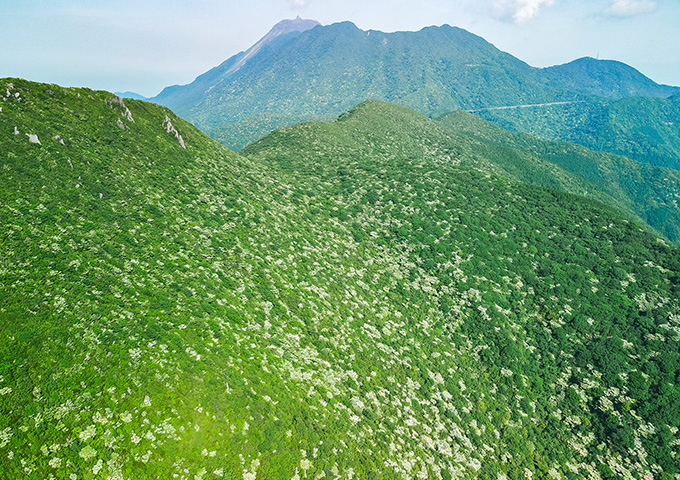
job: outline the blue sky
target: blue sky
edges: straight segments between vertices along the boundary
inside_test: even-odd
[[[448,24],[469,30],[532,65],[540,67],[563,63],[585,56],[619,60],[629,64],[659,83],[680,85],[680,0],[252,0],[248,1],[206,0],[3,0],[0,9],[0,77],[12,76],[70,86],[85,86],[113,91],[133,91],[152,97],[167,85],[188,83],[200,74],[253,44],[281,19],[294,17],[313,18],[325,24],[349,20],[361,28],[387,31],[418,30],[426,26]]]

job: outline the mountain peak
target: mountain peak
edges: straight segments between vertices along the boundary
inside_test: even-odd
[[[318,21],[310,19],[302,19],[299,15],[294,19],[285,19],[279,22],[263,37],[246,51],[240,59],[229,68],[225,75],[228,75],[237,71],[251,58],[259,52],[264,45],[270,42],[277,37],[286,34],[296,32],[303,32],[311,29],[317,26],[321,25]]]
[[[263,39],[273,34],[276,36],[287,33],[296,32],[303,32],[321,24],[317,21],[312,19],[303,19],[299,15],[294,19],[285,19],[277,23]]]

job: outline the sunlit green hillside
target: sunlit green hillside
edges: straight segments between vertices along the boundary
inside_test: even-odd
[[[4,79],[0,86],[0,478],[115,479],[528,478],[677,478],[680,413],[680,257],[678,249],[600,202],[524,183],[508,175],[509,166],[497,167],[490,149],[440,125],[446,142],[424,129],[431,121],[411,111],[380,102],[365,103],[329,124],[302,124],[272,134],[236,156],[164,108],[99,92]],[[581,179],[537,156],[528,160],[558,174],[557,186],[581,188]]]
[[[611,99],[620,99],[630,97],[643,97],[666,98],[679,92],[679,87],[657,84],[634,68],[621,62],[610,60],[604,60],[587,57],[583,57],[567,63],[542,69],[541,74],[552,86],[563,89],[582,92],[595,97]]]

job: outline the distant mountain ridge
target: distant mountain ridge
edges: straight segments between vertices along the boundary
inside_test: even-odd
[[[298,18],[291,20],[283,20],[275,25],[269,32],[248,49],[233,56],[207,72],[199,76],[190,85],[176,85],[164,88],[158,95],[149,100],[167,106],[171,105],[175,108],[200,100],[201,96],[206,95],[214,89],[227,78],[239,70],[250,59],[260,52],[264,46],[275,41],[279,37],[294,33],[301,33],[322,24],[315,20]]]
[[[566,90],[572,90],[603,98],[614,99],[619,99],[631,96],[653,97],[666,98],[680,91],[678,87],[658,84],[629,65],[617,61],[596,59],[589,57],[584,57],[565,64],[545,68],[541,70],[542,76],[553,85]]]
[[[659,85],[628,66],[617,62],[581,60],[548,69],[535,68],[492,45],[482,38],[462,29],[447,25],[425,28],[417,32],[397,32],[363,31],[349,21],[301,31],[284,29],[272,38],[268,35],[246,52],[238,54],[198,77],[189,85],[168,87],[151,100],[169,107],[230,148],[238,149],[276,128],[307,120],[330,119],[368,98],[403,104],[431,117],[455,110],[584,99],[591,95],[619,98],[633,93],[648,96],[668,96],[679,89]],[[297,23],[306,27],[313,23],[299,19]]]
[[[263,37],[256,43],[242,54],[236,62],[230,66],[225,75],[232,74],[240,68],[251,58],[259,52],[264,45],[272,41],[279,36],[294,32],[303,32],[321,24],[315,20],[308,20],[302,19],[298,16],[293,20],[284,20],[278,23]]]
[[[125,92],[114,92],[114,94],[122,98],[129,98],[139,100],[147,100],[147,98],[142,95],[135,92],[127,91]]]

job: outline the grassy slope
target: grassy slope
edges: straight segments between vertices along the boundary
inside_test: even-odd
[[[271,135],[239,158],[164,109],[141,102],[115,103],[112,94],[11,80],[1,80],[0,167],[3,171],[0,204],[0,473],[7,478],[169,478],[225,478],[362,477],[497,478],[497,470],[511,474],[586,471],[646,473],[672,469],[677,375],[678,256],[675,250],[603,206],[528,185],[465,165],[466,151],[438,153],[407,124],[392,118],[385,104],[367,104],[332,124],[305,124]],[[637,369],[646,374],[633,387],[616,379]],[[167,115],[187,147],[162,126]],[[27,134],[36,134],[42,144],[31,143]]]
[[[12,94],[0,113],[3,152],[1,310],[2,460],[0,470],[5,478],[77,475],[86,479],[108,474],[119,478],[167,478],[172,474],[220,477],[256,470],[265,478],[289,478],[306,467],[304,456],[328,469],[375,469],[370,460],[355,466],[355,457],[370,445],[353,428],[352,392],[371,382],[376,367],[372,348],[368,357],[362,351],[368,325],[383,312],[393,312],[394,303],[359,280],[396,276],[404,268],[387,254],[360,247],[346,228],[296,205],[308,201],[278,173],[239,158],[163,108],[136,101],[109,104],[112,94],[7,80],[1,86]],[[167,114],[184,139],[186,151],[162,125]],[[42,145],[31,143],[25,133],[36,134]],[[353,317],[363,319],[355,328],[346,324]],[[359,359],[345,360],[348,348]],[[417,307],[398,306],[406,315]],[[134,123],[122,117],[128,107]],[[338,437],[326,439],[328,429]]]

